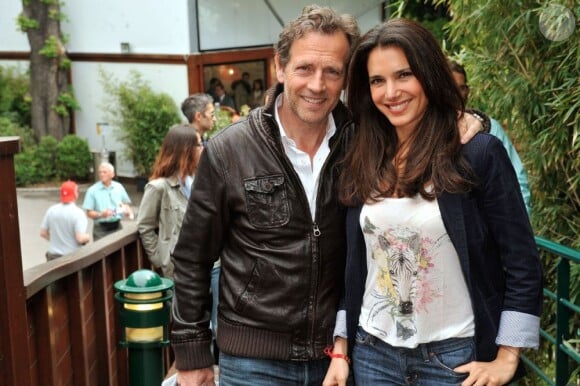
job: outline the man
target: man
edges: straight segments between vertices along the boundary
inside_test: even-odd
[[[208,94],[202,93],[195,93],[186,98],[181,105],[182,112],[187,119],[190,125],[194,127],[203,139],[205,138],[205,134],[212,129],[216,119],[215,114],[215,110],[212,97]]]
[[[215,92],[217,97],[217,101],[220,105],[221,106],[225,106],[231,108],[235,113],[236,109],[235,103],[232,97],[226,93],[224,85],[220,82],[215,85]]]
[[[249,105],[252,88],[249,81],[250,79],[250,74],[247,72],[243,72],[241,78],[233,82],[231,87],[234,95],[234,99],[237,110],[240,111],[243,105]]]
[[[529,185],[527,175],[516,149],[498,121],[492,118],[490,118],[491,125],[489,133],[497,137],[502,143],[510,159],[516,173],[520,188],[528,214],[531,213]],[[451,68],[452,74],[466,104],[466,106],[470,90],[467,79],[467,75],[464,67],[455,61],[449,60],[449,64]]]
[[[339,102],[351,49],[359,34],[355,19],[349,16],[339,16],[329,8],[305,7],[303,14],[284,28],[276,49],[275,66],[279,84],[267,107],[255,109],[247,119],[230,126],[208,142],[200,163],[179,240],[173,254],[176,286],[174,299],[172,341],[175,354],[179,385],[184,386],[213,383],[212,357],[209,348],[211,336],[208,326],[210,312],[209,285],[211,267],[220,255],[222,264],[219,311],[220,385],[267,385],[298,381],[305,376],[314,384],[321,384],[329,363],[323,351],[332,341],[332,334],[344,267],[344,211],[338,204],[335,192],[336,162],[342,154],[345,130],[350,124],[346,108]]]
[[[129,205],[131,201],[125,189],[119,182],[113,181],[115,174],[113,165],[108,162],[104,162],[99,165],[98,172],[99,180],[89,188],[84,198],[83,207],[86,211],[88,217],[94,220],[93,229],[93,240],[96,241],[105,236],[121,229],[121,218],[126,217],[133,218],[133,214]]]
[[[48,261],[55,259],[73,252],[83,245],[89,242],[90,236],[87,232],[88,221],[83,211],[75,203],[79,195],[77,183],[71,181],[66,181],[62,183],[60,190],[60,203],[51,206],[47,211],[42,222],[40,232],[40,236],[50,241],[46,256]]]

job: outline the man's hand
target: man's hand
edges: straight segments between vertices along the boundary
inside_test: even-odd
[[[332,358],[329,368],[323,382],[322,386],[346,386],[346,384],[349,372],[349,366],[347,362],[343,359],[337,358]]]
[[[185,371],[178,371],[177,376],[177,385],[180,386],[214,386],[214,371],[212,366],[207,368]]]
[[[474,361],[458,367],[453,370],[460,373],[470,373],[460,386],[499,386],[507,384],[513,377],[516,371],[519,360],[519,348],[500,346],[496,359],[491,362],[478,362]]]
[[[483,130],[483,126],[482,121],[476,118],[471,114],[466,112],[463,116],[459,119],[458,124],[460,132],[460,139],[462,144],[466,144],[468,142],[479,132]]]
[[[349,373],[349,361],[344,358],[332,358],[326,375],[322,385],[325,386],[346,386]],[[337,336],[332,351],[333,354],[341,354],[346,356],[348,352],[347,347],[347,339]]]

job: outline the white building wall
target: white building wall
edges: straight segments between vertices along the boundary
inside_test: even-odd
[[[0,0],[0,50],[5,51],[29,51],[29,46],[26,34],[20,31],[18,27],[17,19],[22,10],[22,4],[21,0]]]
[[[142,54],[184,54],[189,52],[189,24],[187,0],[173,0],[169,1],[153,0],[68,0],[63,7],[63,12],[68,15],[69,20],[62,25],[63,31],[71,38],[66,47],[69,52],[121,53],[120,43],[125,42],[130,44],[131,52]]]

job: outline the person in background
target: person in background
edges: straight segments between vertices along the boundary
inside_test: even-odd
[[[209,82],[209,86],[206,92],[208,94],[213,98],[213,101],[214,103],[219,102],[218,98],[215,91],[215,88],[217,84],[221,83],[221,82],[218,78],[214,77],[212,77]]]
[[[209,94],[201,93],[195,93],[186,98],[181,105],[182,112],[187,119],[189,123],[199,134],[205,142],[206,133],[212,129],[216,119],[216,113],[212,98]]]
[[[220,107],[225,107],[230,108],[232,112],[235,112],[236,110],[235,102],[231,96],[227,94],[223,85],[220,81],[215,87],[215,91],[217,98],[217,103],[219,103]]]
[[[88,217],[94,220],[93,227],[93,240],[96,241],[103,237],[121,229],[121,219],[124,217],[129,218],[133,218],[133,213],[130,207],[131,200],[122,184],[113,180],[115,175],[114,166],[108,162],[102,162],[98,169],[99,181],[92,185],[86,193],[82,207],[86,212]]]
[[[490,117],[491,127],[489,133],[497,137],[502,143],[507,152],[517,177],[528,215],[531,213],[530,194],[528,177],[517,151],[513,145],[510,139],[498,121]],[[470,91],[470,88],[468,84],[467,75],[464,67],[457,62],[452,60],[448,60],[455,82],[459,88],[465,104],[467,104]]]
[[[252,89],[249,80],[251,75],[247,72],[242,72],[242,78],[237,80],[233,82],[231,87],[233,92],[233,95],[237,111],[239,111],[245,105],[249,105],[250,98]]]
[[[419,23],[404,19],[392,19],[366,32],[355,51],[349,69],[347,100],[357,129],[343,163],[339,183],[340,202],[348,206],[346,225],[347,258],[341,311],[337,314],[335,353],[324,385],[344,385],[349,371],[346,359],[351,356],[354,380],[357,385],[502,385],[520,377],[524,371],[519,359],[521,349],[538,347],[542,296],[542,269],[533,233],[513,168],[500,140],[488,134],[478,134],[465,145],[461,144],[456,111],[463,111],[464,104],[445,57],[432,34]],[[346,321],[339,315],[345,311]]]
[[[46,255],[47,260],[49,261],[76,251],[81,246],[89,242],[90,236],[87,232],[88,221],[83,210],[76,205],[76,201],[79,195],[78,186],[74,181],[64,181],[60,188],[60,203],[52,205],[47,211],[42,222],[40,232],[40,236],[49,241],[49,246]]]
[[[266,92],[264,89],[264,83],[262,79],[255,79],[252,84],[252,89],[249,102],[249,107],[252,109],[261,106],[265,105],[265,98]]]
[[[137,217],[138,231],[147,256],[154,267],[162,270],[163,276],[173,279],[173,265],[170,254],[176,244],[189,197],[192,183],[202,150],[202,144],[200,134],[188,125],[177,125],[170,128],[164,139],[152,169],[150,180],[145,187],[144,195],[141,201]]]

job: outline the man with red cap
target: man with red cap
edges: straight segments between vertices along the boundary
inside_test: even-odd
[[[90,236],[87,232],[88,219],[82,209],[77,206],[75,202],[79,195],[77,183],[71,181],[66,181],[62,183],[60,191],[61,202],[50,207],[47,211],[42,222],[40,232],[40,236],[50,241],[46,256],[49,261],[73,252],[83,245],[89,242]]]

